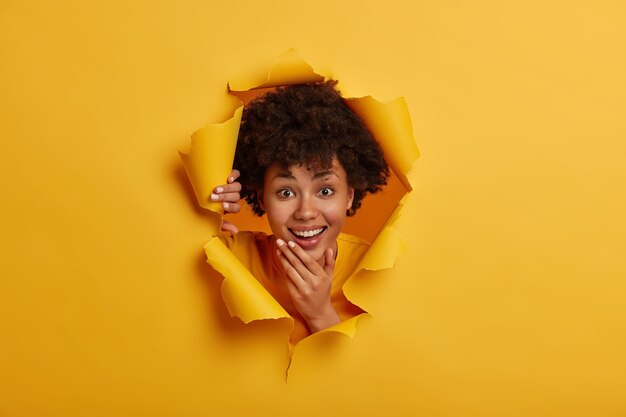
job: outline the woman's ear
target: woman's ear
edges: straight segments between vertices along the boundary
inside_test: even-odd
[[[354,188],[350,187],[348,193],[348,201],[346,210],[350,210],[351,209],[354,198]]]

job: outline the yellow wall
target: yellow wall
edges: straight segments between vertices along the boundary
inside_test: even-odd
[[[626,411],[626,270],[623,258],[626,251],[626,163],[626,5],[617,1],[465,1],[303,2],[203,1],[156,2],[4,1],[0,4],[0,99],[2,260],[0,264],[0,416],[383,416],[623,416]],[[422,156],[411,177],[416,187],[400,222],[410,248],[393,270],[372,278],[366,307],[373,314],[361,322],[355,340],[340,337],[308,344],[296,356],[285,384],[287,327],[260,322],[247,327],[229,316],[219,296],[219,281],[207,268],[201,252],[209,222],[195,204],[177,153],[197,128],[227,117],[235,106],[224,91],[227,80],[262,70],[290,46],[315,67],[340,79],[347,94],[389,99],[404,95],[409,103]]]

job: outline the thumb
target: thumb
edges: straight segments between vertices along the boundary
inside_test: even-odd
[[[330,247],[327,251],[326,249],[324,261],[325,260],[324,266],[323,268],[327,275],[332,278],[334,270],[335,262],[333,251]]]

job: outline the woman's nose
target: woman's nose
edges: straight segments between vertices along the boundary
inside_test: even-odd
[[[316,218],[319,212],[313,197],[308,196],[304,196],[300,198],[299,203],[297,209],[294,214],[294,217],[299,220],[307,220]]]

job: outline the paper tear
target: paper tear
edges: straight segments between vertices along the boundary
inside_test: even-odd
[[[190,147],[187,152],[180,151],[179,154],[182,160],[200,206],[217,213],[223,213],[223,209],[220,203],[211,201],[210,196],[216,186],[223,184],[232,169],[241,119],[243,111],[243,106],[239,106],[232,117],[223,123],[217,124],[211,124],[197,131],[192,135]]]
[[[192,145],[188,154],[180,154],[201,207],[222,213],[221,205],[209,202],[208,198],[214,187],[223,183],[231,169],[243,107],[238,107],[233,117],[224,123],[211,125],[201,129],[192,136]],[[412,124],[406,102],[402,97],[384,104],[368,96],[359,98],[346,98],[346,102],[356,114],[360,116],[382,148],[389,165],[408,192],[413,189],[407,176],[420,154],[413,139]],[[228,249],[219,238],[214,237],[204,246],[208,263],[225,277],[222,287],[223,298],[231,315],[236,316],[246,323],[256,320],[286,318],[293,319],[248,270]],[[402,200],[382,227],[366,253],[345,283],[343,289],[350,288],[348,300],[355,305],[359,305],[357,274],[363,270],[376,271],[392,268],[398,256],[406,249],[404,241],[395,224],[401,214]],[[294,50],[289,50],[268,73],[267,80],[260,85],[249,79],[230,82],[228,87],[233,95],[240,97],[237,93],[280,86],[322,81],[326,78],[316,73],[310,65],[301,59]],[[365,313],[347,319],[318,333],[336,332],[351,337],[355,336],[357,322]],[[213,235],[217,234],[220,230],[213,230]],[[293,354],[293,345],[289,351]]]
[[[229,91],[238,92],[275,87],[280,86],[310,83],[323,81],[325,77],[314,72],[313,68],[299,56],[299,55],[294,49],[290,49],[279,57],[276,63],[268,73],[267,80],[258,86],[252,79],[245,79],[234,81],[228,83]]]
[[[343,321],[317,333],[330,332],[334,332],[342,334],[352,338],[356,335],[356,326],[359,319],[368,313],[361,313],[361,314]]]
[[[369,96],[359,98],[347,99],[346,103],[364,122],[367,127],[380,144],[390,167],[409,191],[413,189],[407,177],[413,164],[419,156],[419,152],[413,137],[413,128],[408,108],[405,99],[401,97],[387,103],[382,103]]]
[[[231,252],[218,237],[214,237],[204,245],[205,254],[211,266],[224,277],[221,290],[223,298],[231,316],[239,317],[245,324],[255,320],[286,318],[291,318],[284,309],[254,277],[248,270]]]
[[[395,226],[396,221],[399,219],[401,210],[403,207],[403,202],[401,201],[387,221],[385,225],[372,244],[352,275],[354,275],[363,269],[373,271],[392,268],[395,264],[395,261],[401,253],[406,252],[406,245],[404,239]]]

